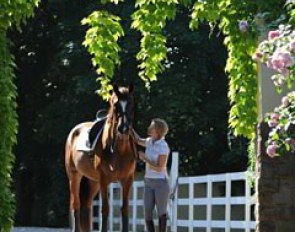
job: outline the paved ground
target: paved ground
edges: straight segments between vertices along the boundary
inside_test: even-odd
[[[36,227],[17,227],[13,229],[12,232],[70,232],[70,229],[62,228],[58,229],[60,228],[50,228],[38,227],[40,228]]]

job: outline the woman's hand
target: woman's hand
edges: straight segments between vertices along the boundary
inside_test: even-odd
[[[145,162],[146,159],[145,154],[144,152],[140,151],[137,153],[139,154],[139,158],[143,161]]]
[[[131,135],[137,144],[139,142],[140,138],[140,136],[136,133],[134,129],[132,129],[131,134]]]

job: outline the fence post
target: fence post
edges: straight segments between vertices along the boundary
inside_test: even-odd
[[[178,168],[179,164],[179,153],[177,152],[172,152],[172,161],[170,173],[171,179],[171,187],[173,192],[174,190],[174,197],[172,200],[171,208],[170,210],[171,214],[170,217],[170,222],[171,232],[177,232],[177,206],[178,192],[177,185],[179,172]]]
[[[245,212],[245,222],[246,229],[245,227],[245,232],[250,232],[251,226],[251,187],[249,183],[249,179],[248,181],[246,177],[245,180]]]
[[[194,206],[193,202],[194,198],[194,183],[190,181],[189,182],[189,222],[190,222],[188,231],[191,232],[193,232],[194,228],[193,229],[194,213]]]
[[[138,206],[137,199],[137,191],[138,185],[137,187],[137,182],[134,182],[133,185],[133,199],[132,206],[133,210],[132,217],[132,227],[133,231],[136,231],[136,227],[137,213],[137,204]]]
[[[226,198],[225,213],[225,217],[226,225],[225,232],[230,232],[231,218],[231,176],[228,172],[226,175],[225,173],[226,185],[226,192],[225,196]]]
[[[212,227],[211,229],[212,213],[212,178],[209,174],[207,177],[207,196],[206,196],[208,200],[206,212],[206,217],[207,223],[206,232],[211,232]]]
[[[114,218],[113,214],[114,215],[113,207],[114,193],[114,185],[112,182],[109,187],[110,192],[109,193],[110,205],[109,210],[110,208],[109,215],[109,225],[108,223],[110,231],[113,231]]]

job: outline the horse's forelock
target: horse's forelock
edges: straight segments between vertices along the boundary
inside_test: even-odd
[[[119,98],[121,99],[127,99],[127,98],[129,95],[129,89],[125,87],[120,87],[119,89],[121,97],[120,95]]]
[[[128,87],[120,87],[118,88],[118,92],[117,94],[115,90],[113,93],[113,97],[114,95],[116,96],[120,99],[123,99],[129,97],[127,96],[131,94]],[[118,95],[120,96],[117,96]]]
[[[113,115],[114,111],[114,104],[118,101],[129,101],[129,104],[130,102],[133,110],[133,97],[130,98],[129,96],[133,96],[133,90],[131,94],[129,91],[129,88],[127,87],[120,87],[115,91],[113,91],[113,93],[110,99],[110,109],[109,111],[110,115]]]

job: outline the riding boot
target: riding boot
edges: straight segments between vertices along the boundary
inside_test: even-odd
[[[124,216],[126,215],[122,216],[122,232],[128,232],[129,230],[129,220],[128,216]]]
[[[153,220],[145,220],[146,224],[147,232],[155,232],[155,229]]]
[[[73,232],[80,232],[80,210],[71,210],[70,215],[70,223],[72,231]]]
[[[102,219],[102,221],[101,232],[107,232],[108,228],[108,216],[104,216],[103,214]]]
[[[158,225],[159,230],[157,231],[162,232],[166,232],[167,222],[167,215],[166,214],[162,215],[159,219],[159,227]]]

